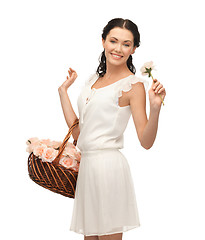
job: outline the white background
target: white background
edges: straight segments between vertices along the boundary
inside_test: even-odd
[[[153,60],[158,70],[152,73],[165,87],[167,92],[164,105],[161,109],[158,131],[156,140],[151,150],[146,150],[141,147],[138,140],[132,117],[124,134],[125,141],[123,152],[127,158],[131,168],[136,194],[141,224],[140,228],[123,233],[123,240],[136,239],[142,240],[155,239],[162,240],[195,239],[200,240],[205,239],[204,223],[205,209],[204,205],[205,201],[204,189],[205,177],[203,144],[204,140],[204,49],[205,36],[204,31],[204,12],[203,1],[181,1],[177,0],[167,1],[133,1],[105,1],[51,1],[42,0],[28,1],[16,1],[6,0],[0,2],[0,62],[1,92],[0,96],[1,112],[1,174],[1,239],[36,239],[40,240],[49,239],[74,240],[83,239],[83,235],[69,231],[73,205],[74,200],[51,192],[38,186],[29,179],[27,168],[26,140],[31,137],[48,138],[55,140],[63,140],[68,131],[61,107],[58,92],[58,88],[66,79],[68,67],[72,67],[76,70],[79,76],[73,85],[67,90],[75,111],[78,117],[77,98],[80,88],[84,82],[96,69],[98,65],[98,58],[103,49],[101,45],[101,36],[102,30],[109,20],[116,17],[129,18],[137,24],[141,35],[141,45],[134,54],[134,64],[137,70],[136,75],[140,75],[139,68],[147,61]],[[147,113],[149,117],[149,101],[147,97]]]

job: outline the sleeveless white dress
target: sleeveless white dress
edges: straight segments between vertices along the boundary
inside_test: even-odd
[[[123,232],[140,226],[134,186],[129,165],[126,158],[119,149],[122,149],[124,142],[123,135],[131,115],[130,105],[128,106],[120,107],[118,103],[118,98],[122,95],[122,91],[128,92],[132,87],[132,84],[143,81],[146,91],[148,86],[148,81],[137,77],[135,75],[131,75],[107,86],[97,89],[90,89],[98,78],[98,74],[93,74],[85,83],[78,98],[77,102],[79,114],[79,122],[80,132],[77,143],[77,146],[81,152],[81,160],[78,175],[70,230],[83,235],[88,236],[98,235],[98,236]]]

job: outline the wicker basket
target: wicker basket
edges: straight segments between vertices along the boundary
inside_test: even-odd
[[[29,155],[28,160],[28,168],[29,176],[33,181],[41,186],[54,192],[70,198],[75,198],[75,192],[78,173],[77,171],[70,169],[68,169],[59,164],[59,160],[72,133],[72,130],[76,127],[79,122],[79,119],[76,119],[73,124],[70,128],[67,135],[66,136],[61,145],[59,148],[59,152],[55,159],[54,159],[52,163],[46,162],[44,162],[39,158],[33,154],[33,152]],[[78,140],[74,140],[73,143],[76,147],[77,141]]]

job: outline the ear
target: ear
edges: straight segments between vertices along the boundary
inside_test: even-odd
[[[104,45],[105,45],[105,41],[102,37],[102,42],[103,48],[105,48]]]
[[[134,54],[137,47],[136,45],[133,49],[131,54]]]

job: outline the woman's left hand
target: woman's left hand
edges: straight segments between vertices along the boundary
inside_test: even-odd
[[[150,107],[154,108],[155,109],[159,109],[161,107],[162,101],[161,98],[162,98],[164,102],[165,95],[166,97],[166,93],[165,89],[161,83],[156,79],[154,79],[152,83],[151,89],[150,87],[148,94],[149,92]],[[160,99],[159,93],[161,96],[161,97]]]

